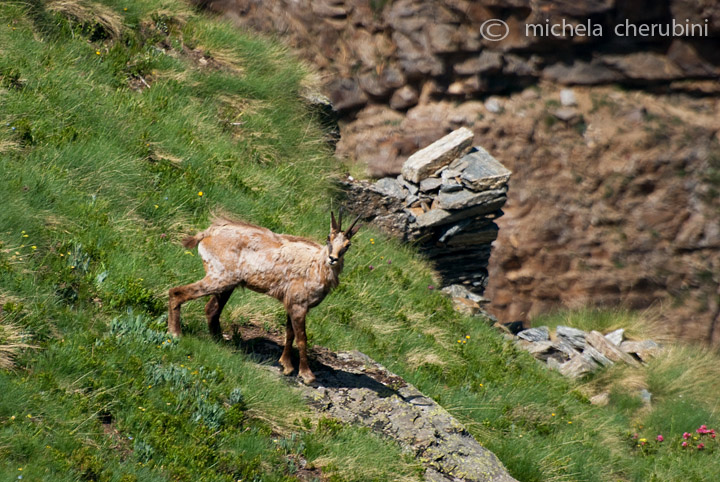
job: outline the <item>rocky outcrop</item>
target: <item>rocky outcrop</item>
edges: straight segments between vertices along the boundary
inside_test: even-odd
[[[365,426],[377,433],[393,440],[416,457],[425,467],[425,479],[429,482],[514,482],[500,460],[491,452],[483,447],[450,413],[410,384],[361,352],[334,352],[322,347],[314,346],[310,351],[310,366],[317,379],[312,386],[305,385],[300,377],[282,377],[276,363],[282,351],[283,337],[279,334],[271,334],[252,324],[234,327],[234,334],[225,336],[239,343],[240,347],[278,376],[296,385],[318,414],[344,422]]]
[[[510,172],[479,145],[471,149],[473,133],[465,128],[460,128],[410,156],[403,166],[402,174],[396,178],[383,178],[375,182],[344,182],[348,209],[403,240],[414,243],[432,262],[446,285],[457,285],[456,292],[462,288],[481,296],[487,283],[487,271],[492,243],[497,237],[498,228],[494,222],[502,213],[501,208],[505,203]],[[470,301],[458,301],[461,307],[467,304],[469,311],[474,301],[470,295],[454,293],[453,297]]]
[[[270,2],[255,0],[193,0],[213,10],[226,13],[239,23],[266,32],[280,33],[309,60],[326,74],[328,93],[336,107],[343,111],[355,111],[369,103],[388,103],[394,109],[405,110],[421,102],[423,96],[449,96],[463,99],[515,90],[541,80],[582,85],[622,82],[630,84],[667,83],[680,79],[717,78],[720,74],[720,55],[715,47],[720,41],[720,7],[717,3],[676,0],[630,2],[602,1],[571,2],[516,0],[395,0],[391,2],[347,0],[285,0]],[[502,20],[507,26],[507,36],[498,42],[483,37],[483,23],[491,19]],[[638,31],[641,25],[656,27],[651,31]],[[671,35],[666,29],[677,24]]]
[[[478,443],[456,419],[430,398],[424,395],[416,388],[365,355],[357,351],[333,353],[316,347],[314,355],[316,360],[323,365],[324,370],[315,370],[317,380],[314,386],[299,385],[313,406],[321,412],[344,422],[364,425],[394,440],[412,452],[426,467],[425,479],[430,482],[466,481],[471,482],[511,482],[515,480],[507,472],[497,457]]]
[[[578,378],[616,363],[624,363],[638,368],[642,362],[646,362],[661,351],[661,346],[651,340],[633,341],[624,341],[624,330],[620,329],[604,335],[595,330],[588,332],[578,329],[561,325],[556,327],[555,335],[552,339],[548,328],[544,326],[524,330],[519,332],[516,337],[511,337],[519,348],[526,350],[535,358],[547,364],[547,366],[570,378]]]

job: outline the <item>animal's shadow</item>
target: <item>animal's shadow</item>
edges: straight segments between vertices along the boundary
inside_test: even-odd
[[[406,384],[400,377],[390,376],[370,366],[365,372],[357,368],[363,364],[355,360],[342,360],[334,353],[322,347],[314,347],[308,350],[308,363],[316,378],[314,386],[332,389],[367,389],[376,392],[379,397],[387,397],[397,394],[397,390]],[[269,334],[265,333],[257,327],[239,327],[233,326],[233,333],[228,343],[247,354],[258,363],[270,365],[280,370],[278,361],[283,350],[283,346]],[[296,377],[299,357],[297,350],[293,347],[292,360],[296,370],[292,377]]]

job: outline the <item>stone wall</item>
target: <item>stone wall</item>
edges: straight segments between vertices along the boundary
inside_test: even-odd
[[[497,238],[498,228],[494,221],[503,214],[501,210],[506,201],[510,172],[480,146],[472,147],[473,133],[465,128],[460,128],[410,156],[404,165],[401,176],[383,178],[373,183],[352,181],[342,182],[347,194],[348,209],[402,240],[413,243],[431,260],[446,286],[459,285],[452,295],[457,295],[465,290],[470,293],[463,296],[482,295],[488,281],[488,266],[492,242]]]
[[[337,109],[350,113],[372,103],[388,104],[395,110],[405,110],[421,102],[423,97],[470,98],[511,91],[543,79],[570,85],[583,85],[619,82],[636,85],[665,84],[684,79],[713,79],[720,75],[720,54],[716,47],[720,41],[720,3],[691,0],[649,0],[627,1],[603,0],[575,2],[543,0],[438,0],[283,0],[268,2],[257,0],[192,0],[198,4],[228,15],[241,24],[265,32],[279,33],[308,60],[322,71],[328,93]],[[703,26],[708,35],[661,36],[657,30],[654,35],[629,35],[623,30],[616,34],[617,25],[668,25],[675,21],[685,26],[686,22]],[[560,37],[552,35],[527,35],[526,25],[552,25],[564,22],[570,26],[600,26],[603,34],[581,35]],[[509,26],[509,34],[501,41],[493,42],[482,37],[480,26],[489,19],[500,19]]]

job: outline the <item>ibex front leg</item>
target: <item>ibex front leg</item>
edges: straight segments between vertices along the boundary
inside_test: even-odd
[[[283,375],[290,375],[294,371],[294,367],[291,360],[291,355],[292,345],[295,335],[292,323],[289,313],[286,318],[286,336],[284,348],[281,356],[279,362],[283,368]]]
[[[294,305],[288,309],[288,314],[290,318],[295,336],[295,340],[298,347],[300,358],[299,371],[299,375],[307,385],[315,382],[315,377],[309,368],[307,356],[307,340],[305,326],[305,319],[308,309],[307,307]]]

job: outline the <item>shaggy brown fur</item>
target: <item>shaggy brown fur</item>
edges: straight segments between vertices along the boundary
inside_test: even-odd
[[[181,333],[180,306],[187,301],[208,295],[212,296],[205,309],[208,325],[211,333],[218,338],[221,334],[219,316],[233,291],[238,285],[273,297],[284,303],[287,313],[285,346],[280,361],[286,375],[294,371],[290,356],[293,338],[297,343],[300,354],[299,374],[307,384],[315,380],[307,365],[305,318],[309,309],[319,304],[332,289],[337,286],[343,266],[343,257],[350,245],[350,240],[360,227],[356,225],[358,218],[345,232],[341,230],[340,224],[331,212],[331,229],[325,247],[306,238],[275,233],[265,228],[224,217],[217,217],[208,229],[183,240],[183,246],[189,249],[197,247],[206,271],[205,277],[197,282],[173,288],[169,292],[169,308],[168,327],[171,334],[179,337]]]

